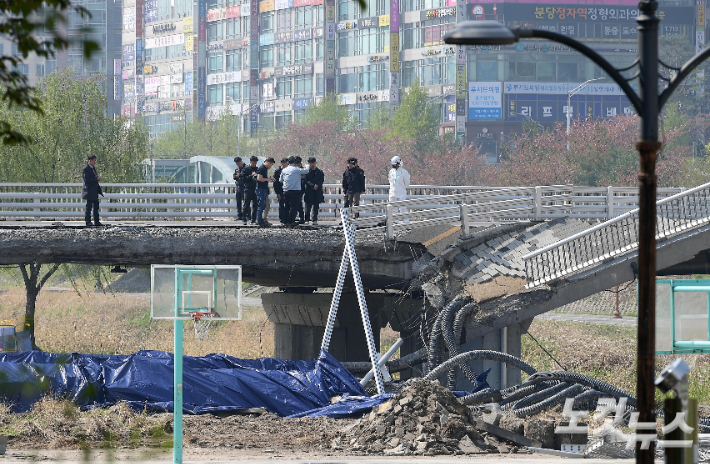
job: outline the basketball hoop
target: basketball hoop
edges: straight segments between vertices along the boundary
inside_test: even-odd
[[[213,312],[189,312],[192,316],[195,334],[195,339],[203,341],[209,339],[209,329],[213,321],[216,314]]]

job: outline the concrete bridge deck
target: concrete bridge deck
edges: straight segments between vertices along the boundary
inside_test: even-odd
[[[228,221],[183,222],[167,221],[163,223],[112,222],[101,228],[86,228],[77,223],[37,222],[23,221],[18,223],[0,222],[0,264],[17,264],[35,261],[39,263],[64,263],[144,267],[153,264],[241,264],[245,281],[269,286],[288,287],[331,287],[335,284],[342,256],[344,244],[343,231],[337,227],[261,228]],[[416,243],[385,248],[382,236],[362,236],[357,242],[357,250],[364,286],[371,289],[385,288],[412,278],[416,261],[426,250]]]

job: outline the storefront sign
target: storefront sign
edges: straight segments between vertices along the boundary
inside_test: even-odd
[[[273,113],[275,110],[275,102],[273,101],[264,101],[266,102],[261,102],[259,106],[261,114],[262,113]]]
[[[456,11],[456,7],[448,7],[444,8],[429,10],[424,10],[420,12],[420,20],[424,21],[437,18],[449,18],[452,22],[455,21]]]
[[[293,100],[292,109],[295,110],[304,110],[309,107],[310,107],[312,103],[312,99],[310,98],[297,98]]]
[[[172,35],[157,37],[147,38],[145,48],[150,49],[167,46],[178,45],[185,43],[185,34],[180,33]]]
[[[274,76],[278,78],[279,77],[298,75],[313,74],[313,66],[312,62],[307,64],[301,64],[289,66],[280,66],[274,68]]]
[[[219,9],[215,9],[207,10],[207,22],[219,21],[220,20],[226,19],[226,9],[224,8],[217,8]]]
[[[129,7],[127,8],[123,8],[122,12],[123,16],[123,31],[129,31],[135,29],[136,25],[136,7]]]
[[[175,23],[163,23],[165,24],[156,25],[152,26],[152,34],[156,35],[174,32],[178,29]]]
[[[132,62],[135,61],[136,57],[135,48],[135,44],[126,44],[122,46],[122,59],[124,63]]]
[[[236,72],[219,73],[207,75],[207,85],[213,85],[227,83],[242,82],[242,75],[241,71],[234,71]]]
[[[158,20],[158,0],[145,0],[144,5],[144,12],[145,23],[154,22]]]
[[[369,18],[363,18],[359,20],[358,27],[360,28],[364,28],[379,27],[379,18],[377,17],[371,17]]]
[[[308,28],[309,29],[305,29],[295,30],[293,33],[293,40],[295,41],[299,41],[310,40],[312,37],[312,29]]]
[[[502,86],[500,82],[471,82],[469,85],[469,119],[501,119],[502,115]]]

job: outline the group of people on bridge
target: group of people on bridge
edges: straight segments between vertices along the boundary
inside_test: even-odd
[[[320,204],[325,202],[323,187],[325,179],[323,171],[319,169],[315,156],[307,159],[308,167],[303,167],[301,157],[293,156],[281,159],[280,165],[270,177],[269,172],[275,163],[274,158],[269,157],[258,167],[258,157],[251,156],[247,165],[240,157],[233,158],[237,166],[232,177],[236,184],[236,202],[238,219],[246,225],[250,222],[261,227],[272,227],[268,221],[270,185],[271,184],[279,202],[278,214],[280,223],[284,226],[293,227],[308,223],[317,226]],[[97,155],[89,155],[82,171],[82,197],[86,202],[85,222],[87,227],[104,225],[99,221],[99,195],[104,196],[99,182],[102,178],[96,170]],[[366,191],[366,176],[356,157],[349,157],[342,179],[342,191],[345,208],[360,205],[361,196]],[[410,182],[410,175],[402,166],[402,160],[398,155],[391,159],[391,168],[388,175],[390,187],[389,202],[405,200]],[[406,212],[406,208],[398,208],[396,212]],[[92,212],[94,223],[91,222]]]
[[[237,166],[233,175],[236,185],[236,199],[238,218],[246,225],[250,222],[261,227],[272,227],[268,221],[270,182],[279,202],[278,214],[280,223],[284,226],[293,227],[308,223],[317,225],[320,204],[325,201],[323,192],[324,172],[318,168],[316,157],[310,157],[307,161],[308,167],[303,167],[301,157],[293,156],[281,159],[280,165],[270,177],[268,173],[275,163],[274,158],[268,158],[257,168],[258,158],[252,155],[247,165],[240,157],[234,159]],[[342,179],[342,192],[344,199],[344,207],[359,206],[361,198],[366,189],[366,176],[356,157],[349,157]],[[410,184],[410,175],[402,166],[402,160],[398,155],[391,159],[392,168],[388,174],[390,186],[389,201],[398,201],[406,199],[406,190]]]

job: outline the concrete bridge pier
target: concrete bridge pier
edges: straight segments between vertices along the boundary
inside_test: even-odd
[[[514,324],[510,326],[495,330],[483,336],[460,345],[459,352],[474,350],[490,350],[503,352],[520,358],[522,349],[521,338],[532,322],[532,318],[523,322]],[[478,360],[467,363],[477,375],[490,368],[490,372],[487,379],[490,386],[494,388],[501,389],[516,385],[521,383],[521,371],[517,368],[494,361]],[[470,390],[474,387],[460,369],[457,371],[456,388],[460,390]],[[466,340],[465,332],[462,338]]]
[[[327,321],[333,293],[306,293],[276,292],[262,294],[262,304],[269,320],[275,324],[275,357],[285,359],[311,359],[318,355]],[[352,291],[344,291],[341,296],[335,327],[330,346],[328,351],[339,361],[369,361],[369,354],[356,293]],[[407,328],[402,326],[413,314],[421,308],[421,299],[413,298],[402,298],[399,293],[366,292],[366,299],[376,346],[380,350],[380,332],[389,322],[394,331],[402,333]],[[401,352],[406,355],[411,350],[410,343],[405,343]]]

